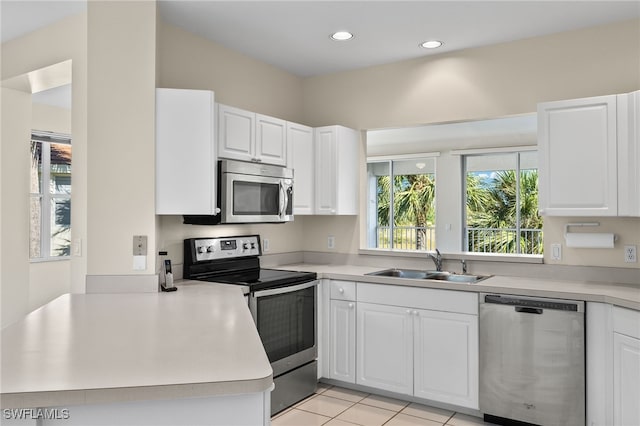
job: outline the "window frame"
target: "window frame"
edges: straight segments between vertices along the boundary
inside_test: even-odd
[[[461,219],[461,252],[465,254],[474,255],[505,256],[503,257],[524,256],[538,258],[543,258],[543,254],[531,253],[523,253],[519,244],[515,245],[517,249],[516,253],[486,252],[469,251],[469,237],[467,221],[467,210],[466,206],[467,200],[467,159],[473,156],[514,155],[516,160],[516,165],[514,170],[516,181],[515,185],[518,189],[516,193],[516,205],[520,207],[522,198],[521,189],[521,155],[524,153],[538,152],[538,146],[514,146],[512,147],[471,149],[467,150],[457,150],[451,151],[451,155],[459,155],[461,160],[461,194],[462,198]],[[516,208],[516,224],[515,231],[517,235],[520,235],[521,229],[521,208]],[[544,241],[541,246],[544,248]]]
[[[390,248],[380,248],[378,243],[377,220],[377,206],[372,214],[371,205],[372,196],[376,189],[372,187],[371,182],[367,181],[366,218],[366,239],[365,237],[366,250],[378,251],[384,253],[400,252],[401,253],[418,253],[423,254],[427,250],[409,249],[401,249],[393,247],[393,239],[395,224],[394,209],[390,208],[389,226],[391,238]],[[440,155],[440,152],[428,152],[402,155],[370,156],[366,158],[365,170],[370,163],[387,163],[389,168],[389,176],[395,176],[394,166],[394,162],[422,159],[433,159],[433,174],[436,181],[437,182],[437,159]],[[394,203],[394,195],[393,184],[390,189],[390,206]],[[434,202],[436,202],[437,187],[437,183],[434,195]],[[372,244],[372,233],[375,233],[374,243],[375,247]],[[375,212],[375,218],[371,217]]]
[[[51,203],[56,200],[72,200],[71,190],[68,194],[53,194],[50,187],[51,175],[51,144],[72,145],[71,135],[46,131],[31,130],[30,147],[33,142],[37,142],[41,144],[41,164],[42,170],[39,177],[39,184],[40,192],[36,193],[32,192],[29,193],[30,200],[36,198],[40,200],[40,219],[39,228],[40,232],[39,257],[31,257],[31,251],[30,249],[29,260],[34,263],[40,262],[59,261],[71,259],[71,248],[68,255],[52,256],[51,253],[52,242],[53,238],[51,234],[52,230],[51,221],[52,208]],[[31,230],[32,222],[30,218],[30,230],[29,234],[31,239]],[[71,224],[69,228],[71,231]]]

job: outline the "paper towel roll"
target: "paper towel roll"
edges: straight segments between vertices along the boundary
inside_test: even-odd
[[[565,236],[566,247],[583,248],[614,248],[614,243],[615,235],[612,233],[567,233]]]

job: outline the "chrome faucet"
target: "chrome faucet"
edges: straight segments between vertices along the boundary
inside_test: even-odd
[[[436,247],[435,253],[428,253],[429,258],[434,262],[437,271],[442,271],[442,259],[443,261],[441,254],[437,248]]]
[[[466,260],[464,259],[461,260],[462,268],[462,272],[463,274],[467,274],[467,267]]]

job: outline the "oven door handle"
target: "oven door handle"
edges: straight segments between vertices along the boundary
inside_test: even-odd
[[[253,297],[260,297],[293,292],[309,288],[310,287],[317,286],[319,283],[318,279],[313,281],[304,283],[296,285],[290,286],[281,287],[273,289],[269,289],[257,291],[253,293]]]

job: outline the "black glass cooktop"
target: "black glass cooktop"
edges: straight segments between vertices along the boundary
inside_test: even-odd
[[[276,288],[309,282],[315,280],[318,276],[313,272],[306,272],[285,270],[267,269],[259,269],[239,271],[227,274],[215,274],[197,279],[210,282],[216,282],[249,286],[251,291],[255,291],[267,289]]]

